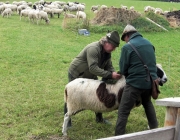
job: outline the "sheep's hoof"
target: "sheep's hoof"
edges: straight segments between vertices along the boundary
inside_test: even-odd
[[[67,136],[67,132],[62,132],[63,137],[64,136]]]
[[[109,121],[104,119],[100,121],[95,121],[98,123],[102,123],[110,125],[111,125],[113,124]]]

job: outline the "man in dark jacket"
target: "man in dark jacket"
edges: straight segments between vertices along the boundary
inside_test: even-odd
[[[119,61],[120,70],[121,74],[125,76],[126,80],[126,85],[124,89],[120,104],[118,110],[118,118],[116,124],[115,135],[121,135],[125,134],[125,130],[129,114],[134,105],[136,101],[140,98],[142,99],[142,104],[144,108],[150,129],[157,128],[158,124],[154,107],[151,101],[151,82],[142,63],[139,58],[135,51],[133,50],[128,42],[130,42],[137,50],[141,56],[144,62],[148,67],[153,79],[157,79],[156,68],[156,62],[154,46],[139,33],[137,31],[133,26],[129,25],[128,24],[125,28],[121,37],[121,40],[125,41],[127,43],[122,47],[121,51],[120,62]]]
[[[105,79],[119,79],[121,75],[116,72],[115,71],[112,65],[111,56],[111,52],[115,50],[119,45],[120,39],[119,35],[117,31],[113,31],[109,33],[104,37],[99,40],[99,41],[88,44],[74,59],[71,63],[69,68],[68,73],[69,82],[77,78],[81,78],[79,77],[93,79],[98,79],[97,75]],[[106,123],[106,122],[103,118],[101,113],[96,112],[96,122],[102,122]],[[64,109],[64,113],[68,112],[67,111],[67,108],[65,103]],[[71,120],[68,124],[68,126],[71,126]]]

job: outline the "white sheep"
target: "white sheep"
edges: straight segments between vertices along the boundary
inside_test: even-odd
[[[154,13],[157,14],[163,14],[163,10],[160,8],[155,8],[155,9]]]
[[[73,12],[73,11],[77,11],[78,9],[76,5],[75,5],[68,7],[68,11]]]
[[[100,5],[94,5],[91,7],[91,11],[93,11],[98,10]]]
[[[37,13],[38,17],[38,18],[41,22],[42,19],[45,20],[46,23],[49,24],[50,20],[49,20],[47,12],[41,11],[40,11]]]
[[[131,6],[129,9],[132,11],[134,11],[134,6]]]
[[[33,9],[29,11],[28,16],[30,22],[31,20],[34,24],[35,19],[37,24],[38,24],[38,18],[39,20],[38,15],[39,10],[35,10]]]
[[[169,13],[171,11],[166,10],[162,13],[165,15]]]
[[[0,15],[5,9],[5,8],[4,4],[2,5],[0,5]]]
[[[128,7],[121,4],[121,9],[127,10],[128,8]]]
[[[86,18],[86,13],[82,11],[77,11],[76,15],[77,19],[83,18],[81,19],[85,20]]]
[[[76,18],[76,15],[64,12],[64,18]]]
[[[55,13],[56,14],[58,15],[58,19],[59,18],[61,14],[64,10],[62,9],[53,8],[51,9],[53,17]]]
[[[98,11],[99,10],[94,10],[93,12],[95,15]]]
[[[21,4],[23,5],[19,5],[17,8],[17,14],[21,15],[20,14],[21,10],[25,9],[30,6],[26,5],[28,4]]]
[[[10,8],[6,8],[2,13],[2,17],[7,16],[8,19],[11,15],[12,13],[12,11]]]
[[[101,8],[107,8],[107,6],[105,5],[101,5],[100,9]]]
[[[43,11],[46,12],[48,13],[46,14],[49,14],[51,18],[53,17],[53,13],[52,9],[47,7],[43,7]]]
[[[85,5],[79,4],[77,4],[77,10],[80,11],[84,11],[85,9]]]
[[[26,20],[26,17],[28,17],[28,13],[29,13],[31,9],[25,9],[21,11],[20,14],[20,21],[23,16]]]
[[[112,111],[118,109],[122,95],[124,86],[125,86],[126,82],[125,77],[123,76],[114,84],[106,84],[105,82],[98,80],[89,79],[83,78],[78,78],[72,81],[65,86],[64,101],[65,101],[67,105],[68,111],[64,116],[63,128],[62,131],[63,135],[67,135],[67,128],[68,120],[69,122],[71,116],[83,110],[91,110],[95,112],[107,112]],[[157,74],[160,79],[160,81],[162,84],[166,82],[167,81],[167,77],[161,66],[162,65],[157,65]],[[140,101],[137,101],[135,106],[139,106],[141,103],[141,99],[138,100]]]
[[[8,8],[9,8],[13,11],[17,11],[17,5],[11,4],[4,4],[5,9]]]
[[[144,12],[154,12],[155,10],[155,8],[151,6],[145,6],[144,8]]]

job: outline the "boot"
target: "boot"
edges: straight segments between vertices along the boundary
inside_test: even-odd
[[[101,123],[110,124],[110,125],[112,124],[108,121],[104,119],[103,120],[102,113],[95,113],[96,115],[96,121],[97,123]]]

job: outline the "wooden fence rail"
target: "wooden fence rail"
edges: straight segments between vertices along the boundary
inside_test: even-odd
[[[166,106],[166,114],[165,118],[164,127],[150,130],[144,131],[128,134],[117,136],[116,136],[105,138],[97,139],[100,140],[148,140],[180,140],[180,97],[175,97],[173,98],[168,98],[160,99],[156,100],[156,104],[159,105]]]

